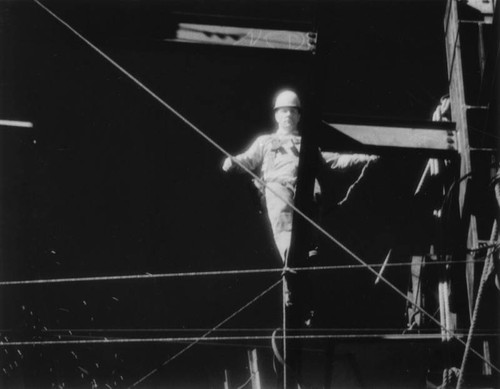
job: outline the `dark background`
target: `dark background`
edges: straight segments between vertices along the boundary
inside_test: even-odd
[[[238,269],[274,268],[280,266],[261,205],[248,177],[222,174],[223,155],[111,65],[37,5],[27,1],[1,1],[0,118],[32,121],[34,129],[1,128],[1,280],[12,280]],[[322,48],[328,56],[322,113],[411,121],[429,120],[447,86],[443,31],[444,1],[316,2],[231,2],[45,1],[47,6],[231,153],[241,152],[256,136],[272,127],[271,102],[275,90],[287,86],[309,96],[312,66],[309,53],[168,43],[180,18],[192,13],[286,21],[291,25],[311,25],[317,12],[327,16]],[[201,335],[277,280],[278,274],[80,283],[1,288],[2,336],[17,340],[100,337]],[[429,222],[413,201],[413,194],[426,162],[425,156],[400,154],[383,157],[370,171],[343,208],[335,208],[333,198],[325,200],[327,228],[370,263],[381,263],[390,247],[396,262],[409,260],[403,254],[424,252]],[[183,345],[145,344],[83,347],[50,346],[20,349],[23,357],[12,347],[4,357],[2,379],[7,387],[48,387],[66,382],[67,387],[89,387],[93,378],[100,385],[127,387],[181,349]],[[383,285],[373,286],[373,276],[364,269],[324,274],[318,294],[331,327],[371,330],[405,329],[405,302]],[[222,387],[224,368],[233,373],[234,386],[246,381],[246,344],[198,345],[150,378],[143,388],[167,383],[169,387]],[[352,365],[343,355],[358,355],[358,362],[375,387],[396,386],[405,379],[408,349],[402,359],[399,349],[371,344],[338,351],[340,369],[335,382],[356,387]],[[224,326],[242,330],[236,334],[268,334],[281,323],[281,292],[279,287]],[[260,343],[264,383],[272,382],[271,353],[267,343]],[[408,270],[392,268],[385,275],[399,287],[408,288]],[[333,248],[324,247],[325,264],[353,263]],[[333,191],[340,195],[352,180],[331,176],[341,182]],[[377,361],[363,361],[362,350],[379,354]],[[311,102],[304,101],[306,115]]]

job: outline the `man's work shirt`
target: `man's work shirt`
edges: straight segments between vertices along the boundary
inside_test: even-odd
[[[276,245],[283,261],[285,262],[290,245],[292,228],[293,212],[291,205],[294,201],[299,161],[301,138],[298,134],[286,134],[279,130],[275,133],[259,136],[247,151],[234,157],[238,161],[247,168],[253,171],[260,170],[261,177],[267,187],[257,185],[265,196],[267,212],[272,229]],[[377,157],[360,154],[344,154],[328,152],[321,154],[322,163],[332,169],[344,170],[357,165],[368,162]]]
[[[296,134],[285,134],[279,130],[276,133],[259,136],[247,151],[234,157],[246,167],[251,170],[256,170],[260,168],[262,178],[264,182],[269,183],[274,182],[293,187],[294,189],[297,179],[297,175],[301,141],[301,137]],[[333,170],[345,170],[373,160],[379,158],[375,156],[363,154],[344,154],[333,152],[321,152],[320,156],[323,164],[327,167]]]
[[[255,170],[260,168],[263,181],[267,183],[275,182],[294,187],[297,180],[297,174],[299,159],[301,139],[300,135],[290,134],[284,134],[278,130],[276,133],[263,135],[258,137],[247,151],[235,157],[240,162],[246,167],[251,170]]]

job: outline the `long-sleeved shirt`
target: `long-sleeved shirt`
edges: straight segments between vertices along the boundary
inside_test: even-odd
[[[297,179],[297,172],[298,168],[301,139],[300,135],[290,134],[283,134],[278,130],[277,132],[259,136],[245,152],[234,157],[246,167],[251,170],[260,170],[263,181],[268,182],[277,182],[288,185],[295,186]],[[344,154],[333,152],[321,152],[321,156],[323,163],[331,169],[338,170],[344,170],[357,165],[371,161],[377,158],[376,156],[363,154]]]

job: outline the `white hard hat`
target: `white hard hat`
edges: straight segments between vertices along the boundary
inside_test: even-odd
[[[276,109],[284,107],[294,107],[299,109],[301,108],[301,104],[298,96],[294,91],[290,90],[284,90],[277,94],[274,104],[274,109]]]

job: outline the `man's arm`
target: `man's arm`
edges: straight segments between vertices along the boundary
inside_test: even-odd
[[[256,139],[248,150],[241,154],[231,157],[226,158],[223,163],[222,169],[227,172],[236,168],[240,167],[236,161],[240,162],[243,166],[252,171],[258,168],[262,163],[263,159],[264,137],[262,136]]]

